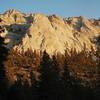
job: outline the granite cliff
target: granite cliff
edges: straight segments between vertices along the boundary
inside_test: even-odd
[[[78,51],[80,51],[84,48],[84,44],[86,46],[87,50],[91,50],[91,46],[95,49],[99,46],[100,42],[99,43],[100,31],[100,20],[98,19],[89,19],[85,17],[80,16],[78,17],[60,18],[59,16],[53,15],[48,16],[43,14],[38,13],[32,14],[26,14],[21,12],[14,9],[11,9],[2,14],[0,14],[0,35],[5,38],[6,47],[9,48],[18,48],[18,50],[22,50],[26,51],[28,48],[33,50],[42,51],[46,50],[49,54],[51,54],[55,52],[59,52],[64,53],[64,52],[66,48],[69,50],[72,48],[74,48]]]

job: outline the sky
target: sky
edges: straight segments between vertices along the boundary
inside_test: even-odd
[[[0,0],[0,13],[4,13],[5,11],[10,9],[14,9],[27,13],[45,13],[43,14],[50,15],[55,14],[65,18],[65,17],[78,16],[84,16],[90,18],[99,18],[100,16],[100,0]]]

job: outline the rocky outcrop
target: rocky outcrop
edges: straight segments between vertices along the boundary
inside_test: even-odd
[[[89,19],[81,16],[79,17],[75,17],[65,18],[63,19],[55,15],[47,16],[42,14],[36,13],[38,14],[25,14],[20,12],[13,9],[8,11],[7,11],[3,14],[0,15],[0,28],[4,27],[5,31],[0,31],[0,35],[4,37],[7,44],[6,47],[9,48],[13,48],[11,47],[18,48],[18,50],[22,50],[26,51],[29,48],[33,50],[42,51],[46,50],[49,54],[56,53],[54,52],[59,52],[64,53],[66,47],[69,51],[71,48],[75,48],[77,51],[81,51],[84,47],[84,43],[89,51],[91,48],[91,46],[96,49],[98,45],[97,41],[97,37],[99,37],[100,35],[100,20],[93,19]]]

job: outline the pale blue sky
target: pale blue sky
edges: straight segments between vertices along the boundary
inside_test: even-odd
[[[36,13],[40,12],[46,14],[46,15],[51,14],[49,15],[54,14],[56,14],[62,17],[78,16],[84,16],[92,18],[99,18],[100,16],[100,0],[0,0],[0,13],[2,13],[7,10],[10,9],[14,8],[15,9],[19,10],[23,12],[29,12],[29,13],[31,12]]]

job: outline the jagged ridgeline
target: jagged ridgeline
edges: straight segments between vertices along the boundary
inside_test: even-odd
[[[92,19],[88,19],[82,16],[78,17],[72,17],[63,19],[55,15],[48,16],[41,14],[25,14],[15,10],[10,10],[0,15],[0,100],[100,100],[100,95],[99,97],[100,89],[100,48],[99,50],[100,42],[100,20]]]

